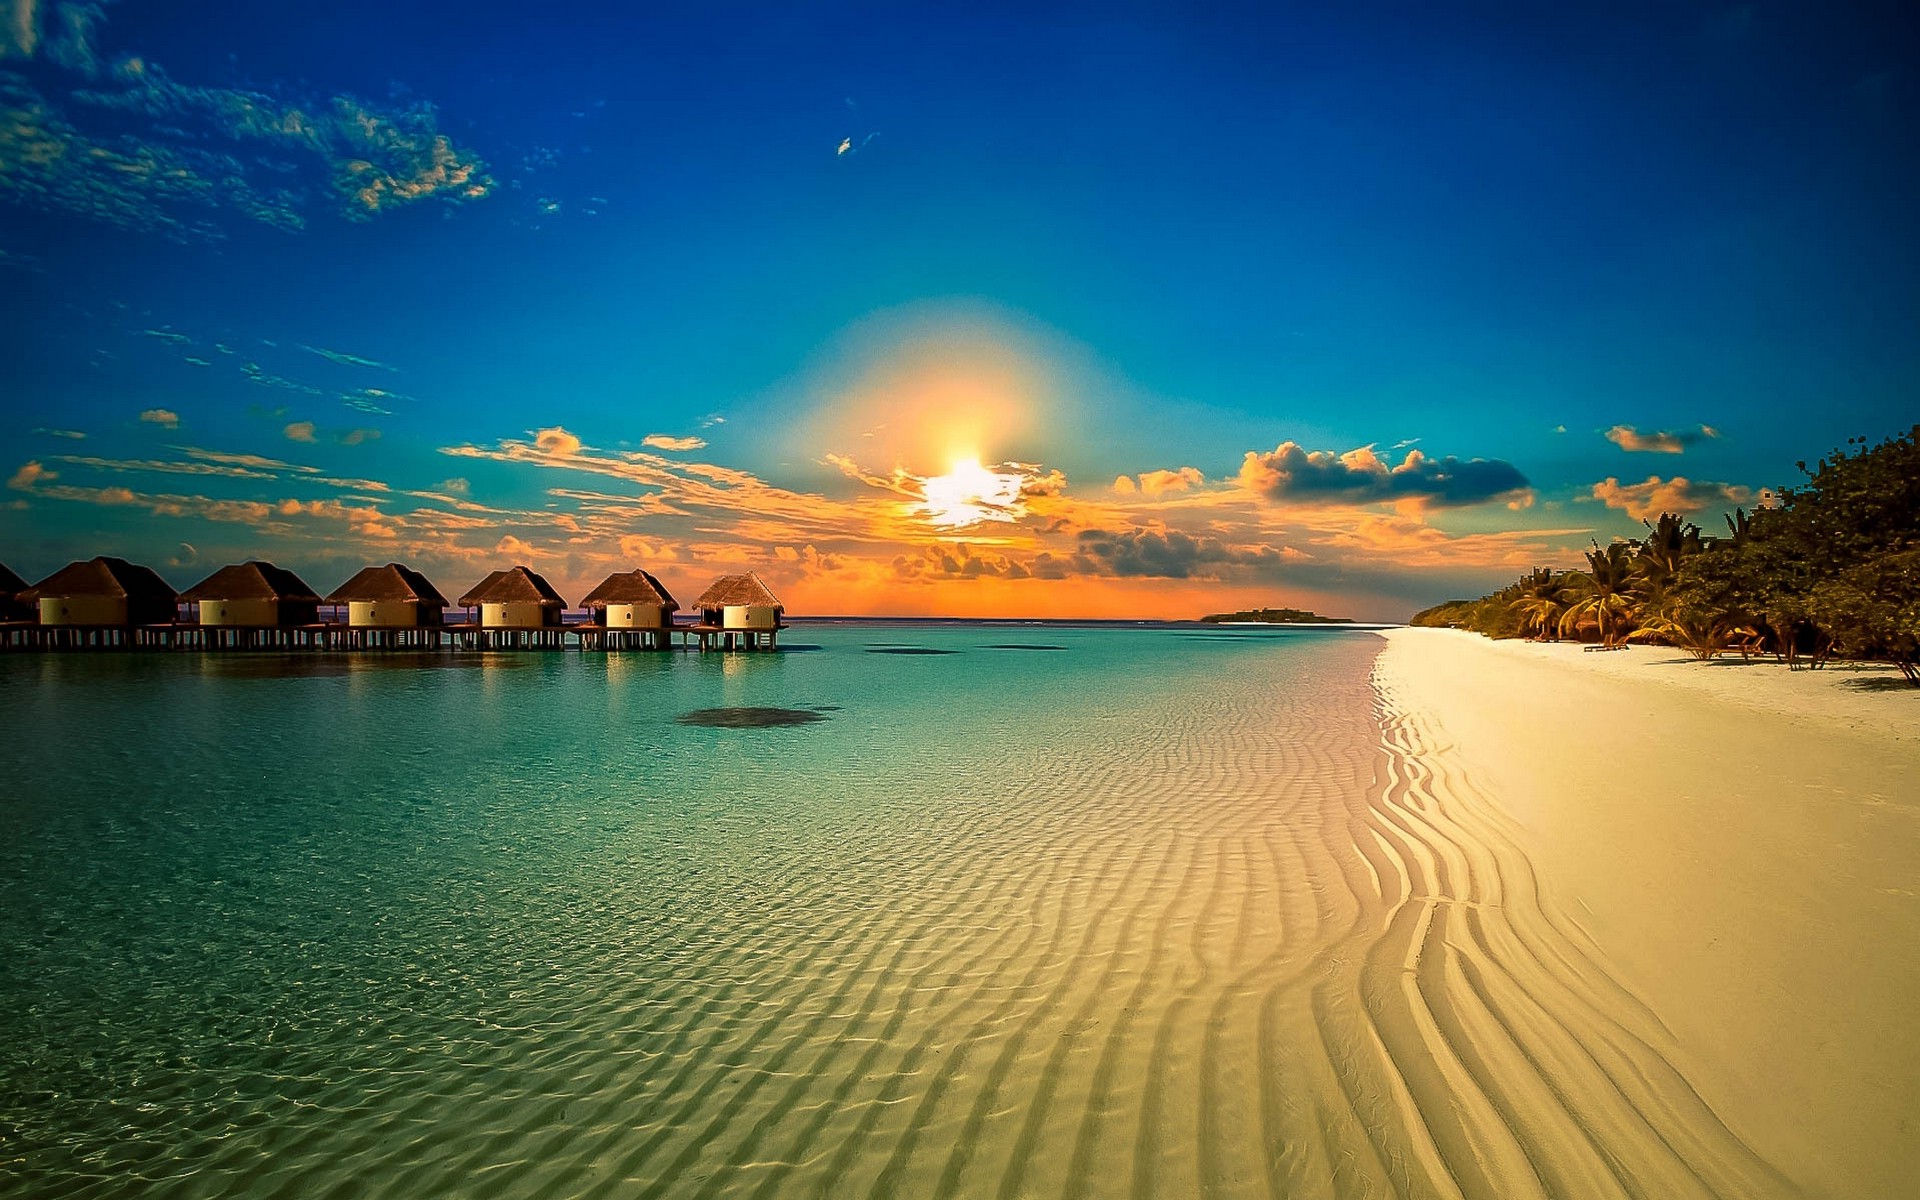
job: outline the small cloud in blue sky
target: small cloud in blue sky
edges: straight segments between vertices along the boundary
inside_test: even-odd
[[[1605,432],[1605,437],[1624,451],[1678,454],[1703,441],[1720,438],[1719,431],[1705,424],[1690,430],[1641,432],[1631,425],[1617,424]]]

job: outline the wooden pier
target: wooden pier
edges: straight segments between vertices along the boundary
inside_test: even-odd
[[[0,623],[0,652],[65,651],[284,652],[560,651],[573,650],[589,653],[642,652],[776,652],[778,631],[787,628],[744,630],[699,623],[640,629],[609,628],[588,622],[557,626],[502,627],[465,623],[378,628],[331,621],[279,627],[249,627],[181,622],[132,626],[47,626],[18,621]]]

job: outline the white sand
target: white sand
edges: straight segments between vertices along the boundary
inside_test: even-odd
[[[1449,630],[1392,630],[1375,675],[1390,713],[1419,730],[1416,748],[1442,777],[1459,777],[1514,822],[1513,834],[1542,884],[1542,903],[1589,934],[1606,969],[1650,1008],[1673,1038],[1665,1055],[1734,1134],[1810,1194],[1843,1197],[1913,1196],[1920,1176],[1920,690],[1884,688],[1898,673],[1880,667],[1791,672],[1773,663],[1696,663],[1663,647],[1588,654],[1578,646],[1499,642]]]

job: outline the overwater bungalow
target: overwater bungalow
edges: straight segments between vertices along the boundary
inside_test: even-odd
[[[107,555],[72,563],[19,594],[19,600],[35,605],[43,643],[62,648],[124,647],[144,641],[140,628],[155,626],[171,627],[177,620],[177,595],[154,570]]]
[[[780,621],[785,608],[756,572],[720,577],[693,602],[692,607],[700,611],[700,620],[692,629],[701,636],[703,649],[708,637],[718,636],[722,649],[772,649],[776,647],[777,631],[785,627]]]
[[[524,566],[492,572],[460,598],[459,604],[469,609],[479,608],[477,627],[481,632],[481,642],[490,647],[560,645],[562,618],[567,603],[541,575]]]
[[[34,606],[20,598],[20,594],[28,589],[29,584],[4,564],[0,564],[0,622],[31,622],[34,618]]]
[[[586,634],[595,638],[603,648],[630,647],[668,649],[677,602],[657,578],[643,569],[611,574],[582,601],[582,607],[588,611],[592,629],[600,632]]]
[[[398,563],[366,567],[326,597],[326,604],[348,606],[348,619],[344,642],[356,648],[389,648],[439,645],[446,599],[422,574]]]
[[[0,563],[0,648],[9,649],[21,648],[31,644],[35,625],[35,607],[20,599],[20,594],[29,588],[27,582],[4,565]]]
[[[197,640],[207,647],[258,648],[309,644],[318,640],[319,595],[296,574],[267,562],[250,561],[224,567],[180,595],[180,602],[191,606],[199,627]]]

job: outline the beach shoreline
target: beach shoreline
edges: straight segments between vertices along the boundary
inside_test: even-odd
[[[1457,630],[1393,629],[1374,670],[1388,728],[1415,721],[1423,732],[1412,756],[1437,778],[1464,779],[1507,825],[1539,882],[1544,908],[1574,923],[1604,963],[1673,1037],[1666,1055],[1738,1138],[1812,1195],[1893,1196],[1920,1174],[1920,1038],[1908,1019],[1920,976],[1920,905],[1912,875],[1920,856],[1920,803],[1909,782],[1920,776],[1920,696],[1878,684],[1896,670],[1848,664],[1816,672],[1736,659],[1699,664],[1663,646],[1587,655],[1578,645],[1495,641]]]

